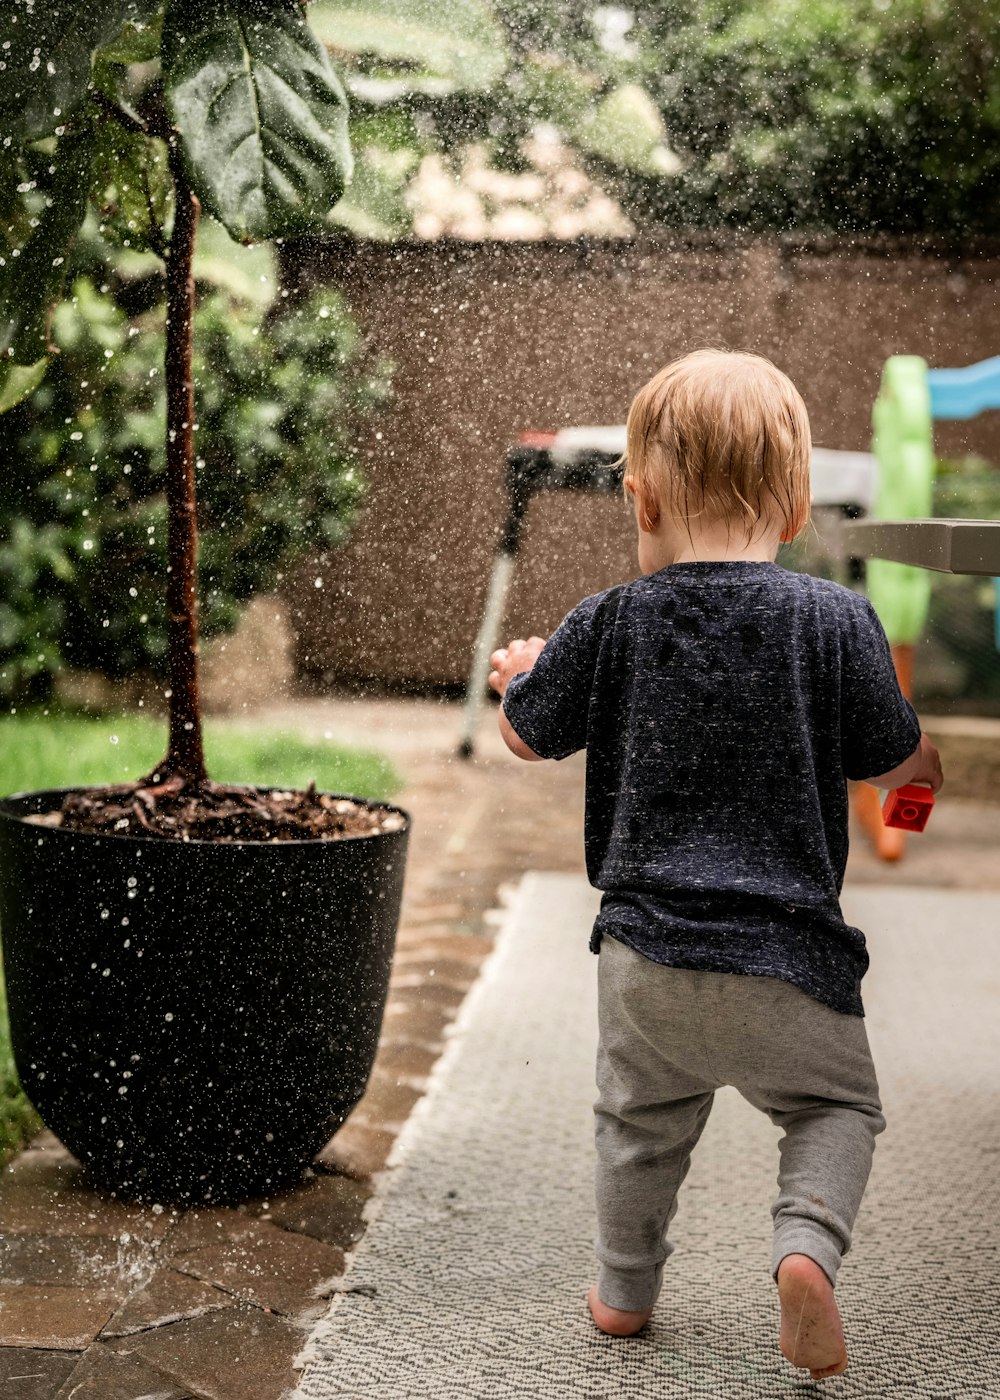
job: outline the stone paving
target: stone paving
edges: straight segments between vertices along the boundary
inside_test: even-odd
[[[10,1400],[281,1400],[297,1382],[296,1361],[314,1320],[322,1314],[344,1271],[346,1255],[365,1231],[365,1202],[442,1047],[446,1031],[491,946],[495,909],[507,887],[528,869],[582,873],[583,756],[558,764],[523,764],[506,753],[488,712],[474,762],[455,758],[461,718],[457,702],[346,697],[297,702],[255,715],[253,723],[296,727],[310,735],[331,730],[343,741],[378,748],[393,758],[406,783],[397,799],[415,819],[397,950],[378,1057],[366,1096],[296,1189],[234,1208],[193,1211],[145,1209],[103,1199],[88,1189],[79,1166],[48,1131],[40,1134],[0,1176],[0,1395]],[[931,825],[899,867],[881,865],[855,839],[848,879],[853,881],[1000,888],[1000,806],[956,799],[939,804]]]

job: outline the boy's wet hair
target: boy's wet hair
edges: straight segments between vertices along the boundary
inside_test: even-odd
[[[804,402],[792,382],[767,359],[754,354],[707,349],[688,354],[669,363],[634,396],[627,418],[627,446],[623,463],[635,489],[674,515],[744,525],[749,544],[762,520],[782,519],[783,538],[792,538],[809,522],[811,434]]]

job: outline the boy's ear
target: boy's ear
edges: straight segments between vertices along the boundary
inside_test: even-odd
[[[635,479],[627,473],[623,479],[624,488],[632,499],[637,510],[637,522],[642,530],[649,533],[655,530],[659,522],[660,514],[659,506],[655,499],[643,490],[641,486],[637,489]]]
[[[623,486],[636,507],[638,524],[643,531],[649,533],[655,530],[659,522],[660,516],[660,509],[657,501],[640,487],[638,489],[635,480],[630,474],[626,474],[623,479]]]

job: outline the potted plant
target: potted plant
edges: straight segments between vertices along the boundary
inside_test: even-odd
[[[136,230],[166,261],[166,329],[169,671],[169,740],[163,760],[138,782],[111,788],[21,793],[0,802],[0,914],[14,1051],[23,1086],[45,1120],[103,1188],[124,1196],[194,1205],[268,1191],[294,1180],[363,1094],[376,1049],[401,896],[409,818],[397,808],[348,796],[219,786],[205,772],[198,690],[194,436],[197,423],[191,370],[194,245],[202,205],[242,242],[293,236],[317,227],[339,197],[351,166],[344,90],[294,0],[172,0],[165,10],[156,0],[105,0],[67,16],[44,7],[20,13],[10,31],[0,109],[7,172],[30,187],[34,171],[47,195],[26,243],[2,271],[6,326],[0,344],[0,408],[19,401],[40,381],[51,353],[47,330],[69,246],[84,217],[96,167],[113,151],[119,192],[134,201]]]

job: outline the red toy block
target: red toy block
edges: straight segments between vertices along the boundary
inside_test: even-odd
[[[924,830],[934,804],[933,793],[929,787],[913,784],[908,784],[889,792],[882,807],[883,822],[886,826],[895,827],[918,832]]]

